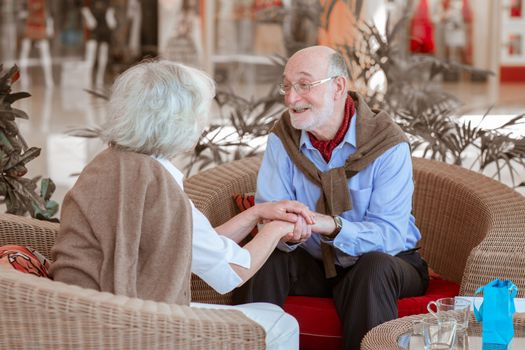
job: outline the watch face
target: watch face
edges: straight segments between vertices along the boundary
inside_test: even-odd
[[[333,216],[334,221],[335,225],[336,226],[334,230],[329,236],[331,239],[335,238],[342,228],[342,221],[340,217],[338,216]]]

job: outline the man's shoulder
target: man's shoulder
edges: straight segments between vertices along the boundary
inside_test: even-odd
[[[286,152],[284,145],[280,138],[274,133],[273,132],[269,134],[267,142],[267,145],[266,149],[275,152],[279,155],[284,154],[282,155],[287,155]]]

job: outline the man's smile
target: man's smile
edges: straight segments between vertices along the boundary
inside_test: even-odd
[[[308,106],[294,106],[296,107],[290,106],[289,108],[292,112],[298,114],[296,113],[301,113],[306,111],[310,109],[312,107]]]

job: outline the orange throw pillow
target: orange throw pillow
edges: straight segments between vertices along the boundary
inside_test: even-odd
[[[232,196],[235,202],[237,207],[240,213],[255,205],[254,200],[255,193],[253,192],[249,192],[247,193],[239,193],[235,194]],[[250,233],[250,237],[254,237],[258,232],[257,226],[253,228],[253,229]]]
[[[42,254],[31,248],[17,245],[6,245],[4,246],[0,246],[0,265],[8,266],[18,271],[35,275],[41,277],[49,278],[48,270],[50,265],[49,260],[45,258]]]

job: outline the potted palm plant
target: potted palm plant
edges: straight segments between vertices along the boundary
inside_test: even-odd
[[[26,164],[40,155],[41,148],[29,147],[20,132],[16,123],[16,118],[28,119],[28,115],[22,110],[12,107],[13,102],[32,96],[26,92],[11,92],[11,87],[20,77],[19,69],[16,65],[5,72],[0,63],[0,200],[6,205],[7,213],[18,215],[24,215],[29,213],[33,218],[56,221],[52,217],[58,212],[58,204],[50,199],[55,189],[53,181],[49,178],[40,180],[40,190],[37,194],[38,181],[40,177],[30,179],[26,177],[27,171]]]

